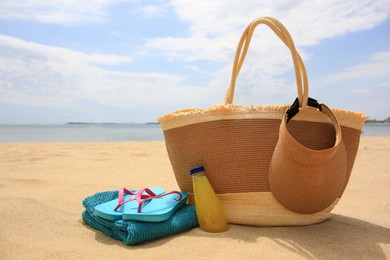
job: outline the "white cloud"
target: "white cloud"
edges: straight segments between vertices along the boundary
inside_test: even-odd
[[[157,4],[141,6],[134,11],[140,13],[146,17],[152,17],[159,16],[163,15],[164,11],[164,8],[162,4],[156,5]]]
[[[386,77],[390,78],[390,74],[389,70],[390,66],[390,52],[379,52],[373,54],[370,58],[368,62],[349,68],[339,73],[336,73],[328,76],[325,80],[329,82],[336,81],[356,80],[369,79],[381,77]]]
[[[167,37],[156,39],[151,39],[146,42],[146,47],[153,49],[160,49],[164,51],[164,55],[170,60],[179,60],[191,62],[192,61],[206,60],[218,62],[224,61],[223,62],[227,61],[229,57],[224,50],[227,47],[223,45],[231,45],[231,42],[222,40],[223,39],[214,40],[203,37],[203,36],[194,35],[187,38],[181,38]]]
[[[368,0],[356,1],[340,1],[336,0],[318,1],[293,0],[287,1],[267,1],[249,0],[244,3],[232,0],[228,1],[218,1],[200,0],[196,1],[188,0],[171,0],[171,4],[179,18],[184,22],[189,24],[188,37],[181,38],[167,37],[152,39],[148,42],[148,47],[165,51],[170,59],[181,59],[188,56],[190,60],[198,60],[225,61],[227,56],[230,56],[240,35],[248,23],[259,16],[273,16],[280,19],[287,27],[294,39],[297,46],[305,46],[318,44],[321,40],[354,31],[370,28],[385,20],[389,16],[390,10],[390,2],[385,0],[373,1]],[[272,36],[268,34],[261,38],[263,43],[270,41]],[[273,47],[270,43],[259,46],[269,51]],[[259,32],[265,29],[258,29],[256,34],[263,35]]]
[[[93,54],[88,54],[64,48],[53,47],[25,41],[7,36],[0,36],[0,79],[0,103],[64,108],[79,107],[83,100],[89,100],[99,104],[119,108],[140,110],[140,114],[148,113],[155,118],[165,112],[182,107],[186,104],[196,103],[201,96],[205,96],[211,90],[187,86],[183,82],[186,78],[174,74],[154,73],[139,73],[114,71],[102,68],[98,65],[119,65],[131,61],[131,57],[113,55]],[[175,104],[171,101],[175,99]]]
[[[388,99],[390,95],[390,90],[389,86],[390,76],[389,70],[390,66],[390,52],[378,52],[372,54],[365,62],[345,69],[339,72],[324,76],[316,80],[313,85],[317,88],[313,88],[314,97],[321,97],[321,100],[331,106],[348,110],[356,111],[360,111],[374,118],[383,119],[389,117],[390,105]]]
[[[91,0],[87,1],[69,0],[65,1],[61,0],[52,0],[48,1],[34,0],[25,0],[21,1],[7,0],[2,0],[0,3],[0,19],[29,20],[43,23],[66,24],[64,25],[83,24],[100,23],[106,20],[107,10],[106,11],[107,6],[127,1],[125,0]]]
[[[63,58],[65,62],[77,60],[77,61],[85,63],[93,63],[105,65],[117,65],[123,63],[127,63],[132,62],[132,58],[128,56],[111,55],[93,54],[87,54],[82,52],[78,52],[65,48],[48,46],[41,44],[26,41],[13,37],[4,35],[0,35],[0,44],[9,51],[13,51],[17,50],[23,52],[17,55],[18,56],[23,57],[24,54],[26,58],[30,58],[32,56],[38,57],[39,56],[44,56],[49,57],[54,60]],[[8,56],[6,52],[2,55],[6,55]]]
[[[86,1],[68,0],[67,1],[59,0],[44,1],[38,0],[23,0],[19,1],[7,0],[2,0],[0,3],[0,19],[17,20],[28,20],[43,23],[47,23],[67,25],[90,24],[102,23],[107,21],[108,17],[108,7],[124,3],[134,4],[130,7],[131,13],[139,13],[146,17],[162,16],[164,14],[167,4],[163,1],[159,0],[151,1],[155,3],[143,5],[144,3],[139,0],[90,0]]]

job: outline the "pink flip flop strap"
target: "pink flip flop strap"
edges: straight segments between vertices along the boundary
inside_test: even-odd
[[[166,193],[158,195],[154,194],[150,189],[146,188],[142,190],[144,190],[149,194],[150,194],[149,192],[153,193],[154,195],[149,196],[143,199],[137,200],[139,204],[138,205],[138,213],[142,212],[141,211],[143,202],[153,199],[157,198],[161,198],[168,195],[173,194],[177,194],[180,196],[176,199],[174,200],[179,201],[182,199],[182,195],[181,193],[177,191],[173,191]],[[137,192],[137,194],[136,197],[138,194]]]
[[[126,200],[124,200],[124,195],[126,194],[131,195],[135,195],[139,192],[135,193],[131,191],[124,187],[120,189],[118,193],[118,203],[117,205],[114,209],[114,211],[116,211],[120,208],[119,207],[126,203],[131,202],[129,201],[135,200],[135,198],[134,196]],[[148,195],[144,195],[140,197],[143,198],[141,197],[145,198],[149,196]]]

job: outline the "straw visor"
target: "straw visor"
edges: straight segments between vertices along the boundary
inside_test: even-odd
[[[329,136],[330,141],[322,140],[325,145],[334,142],[330,147],[324,146],[319,149],[312,149],[300,143],[289,133],[286,121],[286,116],[284,116],[280,127],[279,138],[274,151],[269,168],[268,179],[271,191],[280,204],[292,211],[303,214],[309,214],[319,212],[331,205],[338,197],[341,193],[347,176],[347,157],[339,123],[328,108],[322,104],[322,109],[325,114],[329,115],[334,125],[335,131],[335,137]],[[324,138],[321,135],[317,138]]]

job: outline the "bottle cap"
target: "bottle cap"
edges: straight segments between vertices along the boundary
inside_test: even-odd
[[[199,172],[204,171],[204,167],[202,166],[197,166],[193,168],[190,170],[190,175],[192,175]]]

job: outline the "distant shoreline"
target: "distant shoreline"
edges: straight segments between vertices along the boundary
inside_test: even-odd
[[[119,125],[136,124],[146,124],[148,125],[159,124],[158,122],[154,122],[138,123],[123,123],[105,122],[100,123],[90,122],[67,122],[66,125]]]
[[[101,123],[85,122],[69,122],[65,124],[68,125],[116,125],[121,123],[117,123],[105,122]]]
[[[390,125],[390,123],[386,122],[365,122],[365,126],[366,124],[369,125]]]
[[[382,120],[370,119],[365,122],[367,124],[390,124],[390,117],[386,118],[388,119]]]

